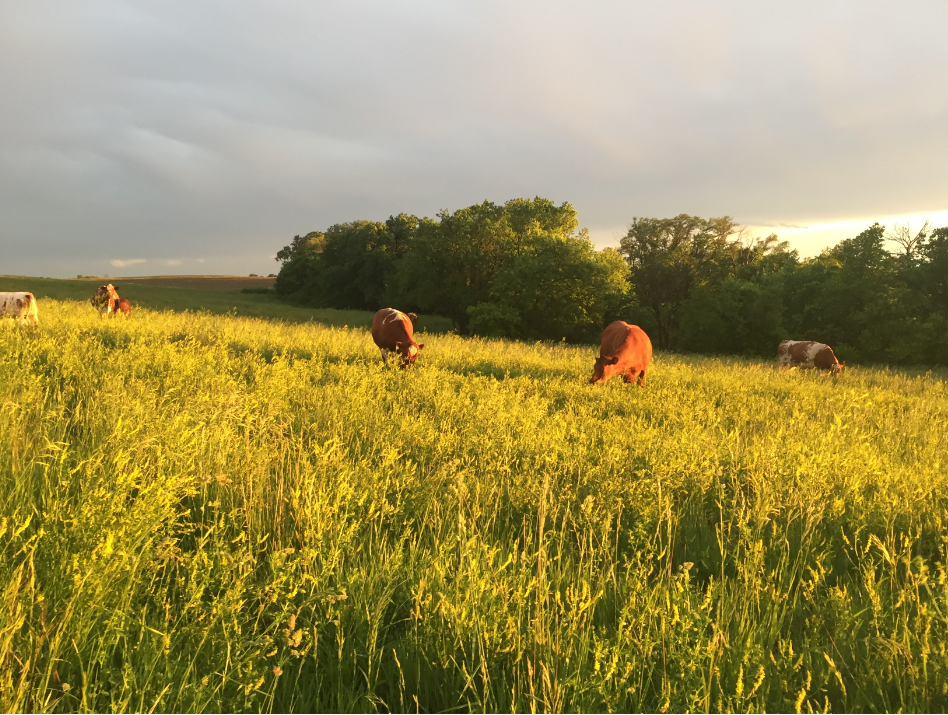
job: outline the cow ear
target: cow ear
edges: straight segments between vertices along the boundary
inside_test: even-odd
[[[425,344],[419,344],[417,347],[419,351],[425,347]]]
[[[613,356],[608,362],[608,364],[613,365],[617,364],[619,360],[618,356]]]

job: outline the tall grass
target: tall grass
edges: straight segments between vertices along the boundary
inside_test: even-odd
[[[516,710],[944,710],[947,706],[948,390],[940,379],[854,369],[837,382],[756,363],[657,356],[644,391],[616,381],[590,388],[593,349],[432,336],[413,371],[385,370],[367,332],[230,317],[138,311],[132,321],[100,321],[87,304],[45,301],[40,329],[0,329],[0,612],[1,706],[5,711]]]

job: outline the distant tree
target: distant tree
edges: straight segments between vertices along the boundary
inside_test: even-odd
[[[898,245],[901,249],[900,254],[908,258],[912,259],[916,258],[920,248],[925,242],[930,228],[930,223],[927,219],[917,233],[912,231],[909,224],[901,225],[896,223],[891,232],[885,234],[885,239]]]
[[[411,244],[420,222],[417,217],[409,214],[402,213],[397,216],[390,216],[385,223],[388,233],[388,239],[386,245],[386,250],[393,259],[398,260],[404,256]]]
[[[549,200],[538,197],[534,199],[516,199],[501,205],[488,201],[452,212],[445,210],[439,213],[437,221],[427,219],[420,222],[411,248],[399,265],[393,288],[388,294],[394,302],[412,309],[439,313],[451,318],[460,332],[468,332],[471,318],[468,307],[491,301],[491,287],[498,270],[510,256],[522,253],[532,237],[543,235],[562,237],[572,234],[577,224],[575,210],[568,202],[558,206]]]
[[[369,221],[354,221],[350,223],[332,225],[326,232],[326,242],[321,258],[320,286],[324,305],[336,308],[376,310],[380,307],[386,279],[394,270],[394,257],[390,250],[394,242],[394,238],[385,223]]]
[[[779,289],[776,283],[762,285],[739,279],[729,279],[716,286],[705,285],[697,287],[690,297],[683,302],[680,311],[680,326],[675,347],[692,352],[730,354],[773,355],[779,342],[785,337],[782,322],[782,305]]]
[[[805,263],[784,281],[784,300],[788,310],[787,324],[794,329],[794,337],[817,340],[831,344],[842,359],[862,361],[884,361],[903,362],[909,359],[906,350],[909,340],[913,296],[905,280],[903,269],[911,267],[889,253],[885,247],[885,227],[877,223],[853,238],[844,240]]]
[[[283,263],[274,283],[274,290],[278,295],[293,296],[297,301],[309,304],[319,304],[318,291],[318,281],[320,264],[319,259],[325,244],[325,234],[320,232],[311,232],[304,236],[296,235],[290,245],[284,247],[277,252],[276,261]]]
[[[375,310],[382,306],[388,282],[394,274],[396,263],[408,250],[419,223],[416,217],[404,213],[389,218],[386,222],[358,221],[333,225],[325,233],[313,232],[304,237],[295,237],[293,243],[277,252],[277,258],[283,265],[275,283],[276,293],[290,295],[307,304],[330,307]]]
[[[795,254],[787,253],[787,243],[779,241],[774,234],[764,239],[749,239],[745,230],[727,216],[708,219],[683,214],[669,219],[634,218],[625,237],[620,242],[619,251],[630,265],[633,290],[640,304],[651,310],[656,328],[656,345],[661,348],[671,348],[678,323],[680,307],[697,286],[715,286],[732,277],[752,278],[779,271],[786,264],[796,262]]]
[[[738,230],[736,237],[728,243],[734,269],[733,274],[737,279],[755,282],[760,282],[768,278],[792,269],[800,262],[797,250],[789,250],[789,241],[781,241],[777,235],[773,233],[763,238],[757,237],[749,237],[744,226]]]
[[[508,337],[595,342],[609,316],[620,312],[629,291],[628,267],[615,250],[596,251],[584,232],[576,236],[541,233],[525,237],[518,253],[509,255],[497,271],[490,288],[490,300],[468,307],[471,331],[478,334]]]

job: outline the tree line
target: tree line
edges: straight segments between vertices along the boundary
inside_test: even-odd
[[[706,219],[685,214],[670,218],[634,218],[617,248],[595,249],[568,201],[560,204],[538,197],[497,204],[488,201],[452,212],[443,210],[433,219],[400,214],[385,221],[354,221],[296,237],[276,255],[281,265],[274,288],[277,294],[309,306],[372,310],[391,305],[403,310],[447,316],[460,333],[501,337],[595,343],[606,324],[619,318],[642,326],[658,348],[715,354],[773,355],[781,339],[811,339],[829,343],[845,361],[902,364],[948,364],[948,227],[914,232],[897,225],[891,233],[878,224],[806,261],[774,234],[755,238],[728,216]]]

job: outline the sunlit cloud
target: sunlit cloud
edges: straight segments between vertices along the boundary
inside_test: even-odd
[[[122,268],[145,263],[147,259],[113,259],[109,262],[113,267]]]
[[[883,225],[890,231],[897,226],[906,226],[917,231],[928,221],[933,229],[948,225],[948,210],[935,210],[931,212],[884,216],[871,216],[835,222],[814,222],[807,225],[789,226],[778,223],[750,226],[753,233],[760,234],[774,233],[790,242],[790,246],[798,251],[802,257],[810,257],[815,255],[845,239],[854,237],[877,222]]]
[[[928,220],[934,227],[948,225],[948,210],[937,210],[924,213],[918,213],[895,216],[869,216],[851,220],[822,223],[815,223],[807,225],[791,225],[776,223],[769,226],[757,226],[753,228],[768,229],[785,236],[819,232],[854,229],[860,231],[877,222],[890,228],[896,225],[907,225],[919,228]]]

